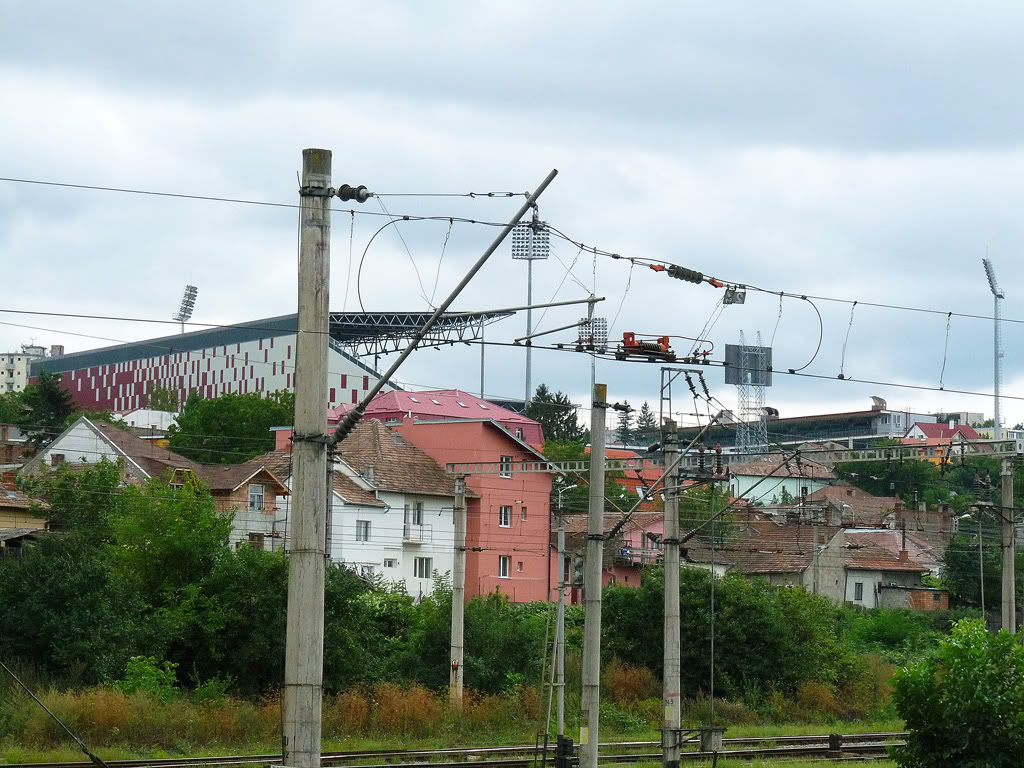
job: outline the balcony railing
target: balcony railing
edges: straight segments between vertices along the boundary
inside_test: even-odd
[[[403,526],[403,543],[416,544],[430,543],[432,539],[432,526],[406,522]]]

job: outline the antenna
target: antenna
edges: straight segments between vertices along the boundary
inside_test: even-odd
[[[1001,359],[1003,355],[1001,347],[1000,302],[1005,298],[1005,294],[999,287],[991,261],[987,258],[983,258],[982,261],[991,292],[993,296],[994,308],[993,316],[994,324],[994,401],[993,438],[997,440],[1001,439],[1000,410],[1001,368]]]
[[[198,289],[196,286],[190,284],[185,286],[178,311],[172,315],[172,319],[181,323],[181,332],[185,333],[185,323],[191,319],[194,310]]]

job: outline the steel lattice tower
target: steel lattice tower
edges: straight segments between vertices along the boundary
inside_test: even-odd
[[[757,333],[756,346],[747,346],[744,334],[741,330],[739,343],[740,349],[740,382],[737,386],[738,406],[737,414],[738,420],[736,445],[738,452],[746,454],[765,454],[768,449],[767,426],[765,407],[765,378],[767,367],[766,351],[762,344],[760,332]]]

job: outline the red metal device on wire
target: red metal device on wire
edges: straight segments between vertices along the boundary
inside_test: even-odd
[[[674,337],[667,335],[640,334],[633,332],[624,332],[622,342],[616,347],[615,358],[619,360],[633,360],[692,363],[700,364],[705,363],[713,348],[713,344],[709,340],[699,339],[689,339],[712,346],[694,354],[680,358],[675,354],[670,345],[670,338],[682,338],[686,339],[690,337]]]

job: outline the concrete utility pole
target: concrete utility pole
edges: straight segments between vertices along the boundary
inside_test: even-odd
[[[565,633],[564,629],[565,613],[565,607],[564,603],[566,580],[565,555],[565,533],[564,520],[559,509],[560,517],[557,538],[559,565],[558,569],[559,585],[556,619],[556,666],[555,670],[557,694],[557,736],[564,737],[564,691],[565,685],[564,672],[565,650]]]
[[[585,617],[583,655],[580,739],[581,751],[580,768],[597,768],[599,745],[600,659],[601,610],[604,536],[605,432],[607,401],[607,385],[595,384],[592,394],[591,429],[591,465],[589,495],[588,531],[585,561],[584,598]]]
[[[329,274],[331,151],[320,149],[306,149],[302,151],[301,208],[295,384],[295,430],[293,438],[294,508],[288,562],[289,571],[282,743],[284,765],[296,768],[320,768],[324,617],[327,488],[324,480],[327,470],[326,416],[328,357]]]
[[[679,730],[681,723],[680,699],[681,692],[680,613],[680,559],[678,506],[679,502],[679,469],[673,468],[678,452],[678,441],[676,423],[670,419],[666,419],[662,429],[664,458],[666,473],[664,484],[664,525],[663,546],[664,568],[664,600],[663,683],[664,711],[662,737],[663,765],[667,768],[679,768],[681,747]]]
[[[458,475],[455,479],[454,525],[454,558],[452,588],[450,700],[451,707],[461,710],[463,702],[464,656],[464,604],[466,561],[466,534],[467,518],[464,476]]]
[[[1015,518],[1013,506],[1013,467],[1011,458],[1004,458],[1002,463],[1001,506],[1000,512],[1001,528],[1002,580],[1002,628],[1011,632],[1016,632],[1015,581]]]

